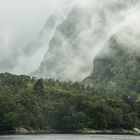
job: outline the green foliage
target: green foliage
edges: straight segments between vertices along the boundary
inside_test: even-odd
[[[43,96],[45,92],[44,89],[43,81],[44,80],[41,79],[37,80],[37,81],[34,85],[33,91],[35,91],[33,92],[39,95],[39,96]]]
[[[95,129],[113,129],[120,128],[131,129],[135,127],[140,128],[140,97],[138,93],[114,93],[109,93],[105,90],[100,88],[99,89],[88,86],[84,86],[82,83],[74,82],[76,83],[68,82],[61,82],[57,80],[50,79],[46,80],[31,78],[27,76],[21,75],[18,76],[6,73],[2,73],[0,76],[0,132],[6,132],[14,129],[18,127],[21,127],[37,129],[50,129],[59,130],[64,132],[68,132],[73,130],[86,129],[84,128]]]
[[[109,42],[111,43],[109,44],[107,44],[106,49],[102,49],[100,53],[95,57],[94,61],[94,65],[92,73],[89,77],[84,80],[84,83],[87,84],[93,85],[95,89],[99,90],[103,88],[104,88],[105,91],[109,93],[117,93],[121,92],[126,93],[140,93],[140,57],[139,52],[134,51],[130,49],[129,51],[128,47],[123,45],[119,43],[115,37],[112,37]],[[110,55],[107,50],[109,49]]]

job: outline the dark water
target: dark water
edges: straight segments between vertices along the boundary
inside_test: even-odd
[[[0,136],[0,140],[140,140],[140,136],[131,136],[115,135],[62,135],[60,134],[56,135],[52,134],[54,135],[10,135]]]

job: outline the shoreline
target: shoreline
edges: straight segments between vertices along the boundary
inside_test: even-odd
[[[121,129],[113,129],[99,130],[79,130],[78,132],[81,134],[98,134],[113,135],[140,135],[140,130],[136,128],[131,130]]]
[[[47,130],[33,129],[19,128],[8,132],[4,132],[0,133],[0,135],[21,135],[36,134],[86,134],[84,135],[88,134],[99,135],[97,134],[112,135],[140,135],[140,130],[137,128],[131,129],[133,130],[119,129],[114,129],[98,130],[73,130],[65,132],[64,131],[56,130]]]

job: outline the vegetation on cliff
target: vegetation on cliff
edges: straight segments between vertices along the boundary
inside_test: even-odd
[[[78,130],[87,128],[90,129],[116,129],[118,128],[131,129],[135,127],[140,128],[140,97],[139,93],[120,93],[122,92],[114,93],[109,93],[103,88],[98,89],[98,90],[93,87],[85,86],[81,83],[75,82],[76,83],[68,82],[61,82],[57,80],[47,79],[46,80],[40,79],[36,79],[35,77],[31,77],[23,75],[18,76],[7,73],[1,73],[0,76],[0,132],[7,132],[15,129],[20,127],[30,129],[37,129],[58,130],[64,132],[68,132],[72,130]]]

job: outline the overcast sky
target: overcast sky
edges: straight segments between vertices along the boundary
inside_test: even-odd
[[[10,67],[12,67],[13,63],[16,63],[15,58],[16,53],[15,52],[19,47],[23,47],[30,42],[35,39],[50,15],[60,8],[60,7],[64,1],[65,0],[0,0],[0,72],[6,71],[10,71]]]
[[[27,39],[27,36],[32,36],[36,34],[42,27],[46,21],[49,15],[55,11],[62,3],[65,0],[0,0],[0,32],[4,34],[8,34],[10,35],[15,33],[16,31],[16,34],[19,38],[19,35],[25,35]]]

